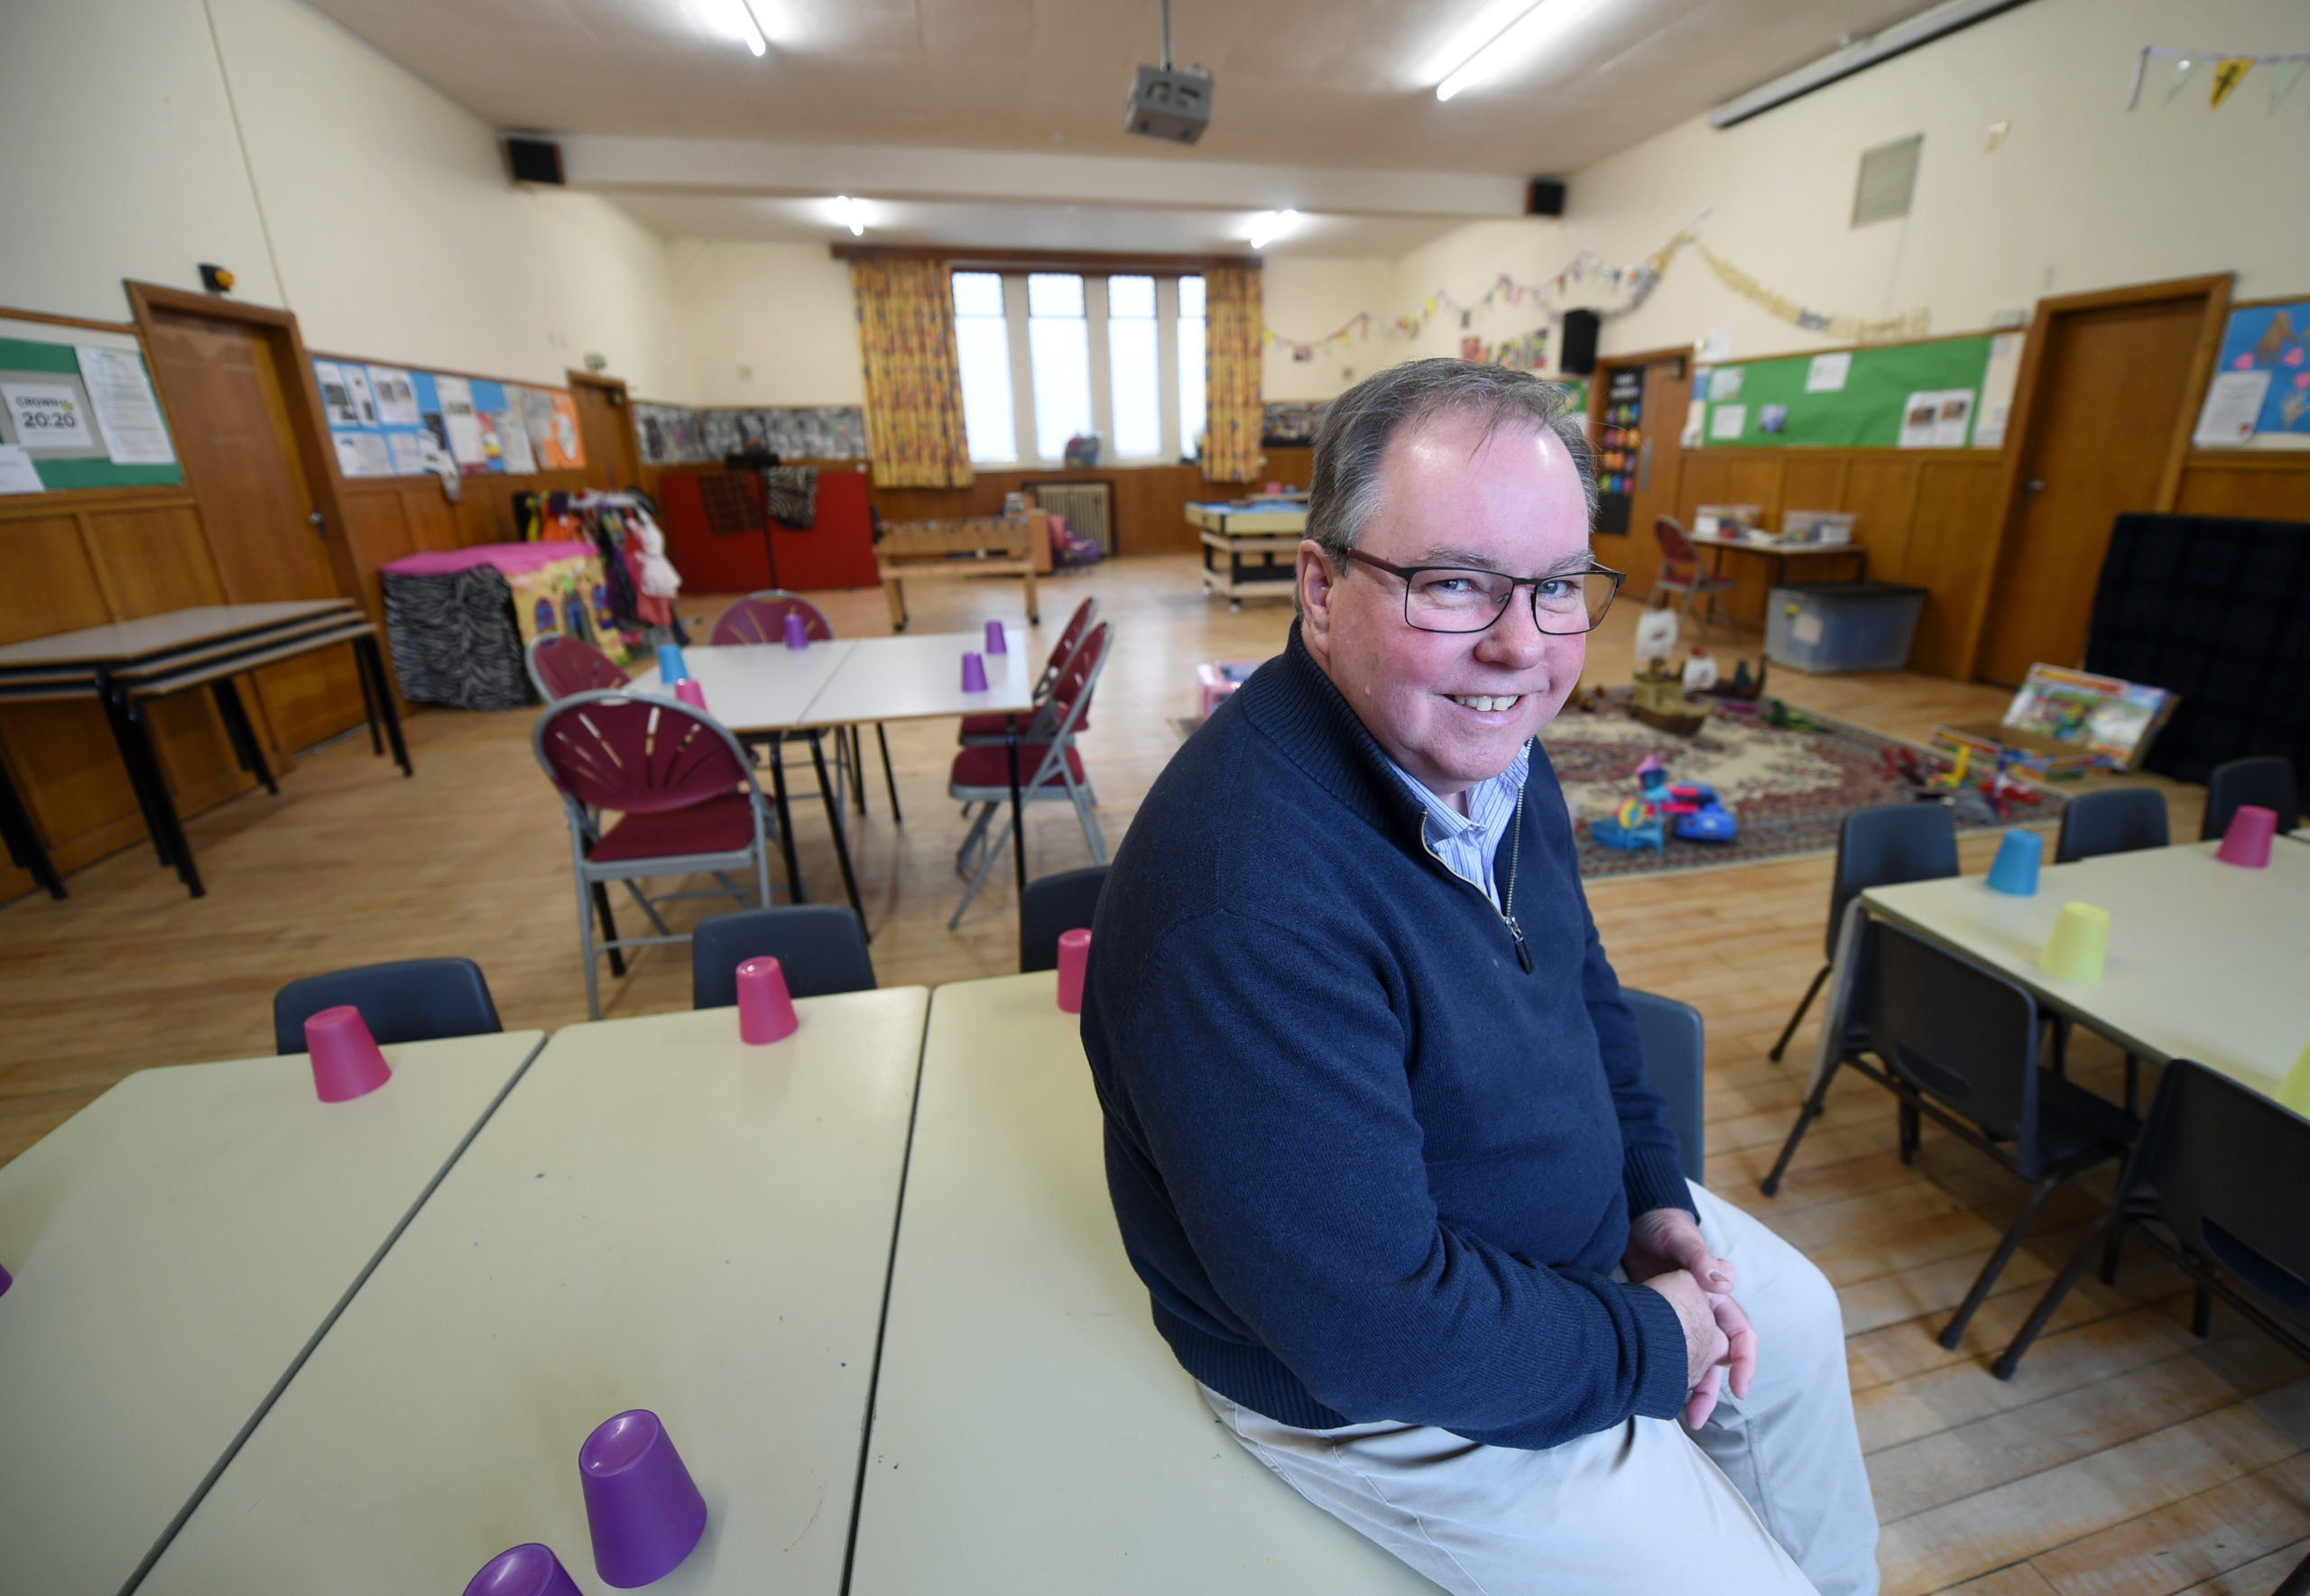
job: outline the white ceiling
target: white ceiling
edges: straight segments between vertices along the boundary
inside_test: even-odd
[[[772,41],[767,56],[754,58],[729,31],[739,0],[310,0],[318,8],[494,125],[550,134],[1021,152],[1310,168],[1513,175],[1571,172],[1924,6],[1925,0],[1594,0],[1550,43],[1445,104],[1432,86],[1473,44],[1522,11],[1529,0],[1174,0],[1175,57],[1215,72],[1213,125],[1198,147],[1179,150],[1122,133],[1123,104],[1134,65],[1157,58],[1158,0],[750,0]],[[934,204],[904,219],[927,242],[1000,242],[994,210],[1035,210],[1028,228],[1057,246],[1134,246],[1178,219],[1042,208],[1026,184],[968,216]],[[625,202],[653,226],[717,235],[826,237],[786,213],[729,198]],[[1365,253],[1355,228],[1344,227],[1337,250]],[[1112,202],[1129,206],[1131,185],[1119,180]]]

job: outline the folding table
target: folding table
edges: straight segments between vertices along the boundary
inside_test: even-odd
[[[594,1568],[576,1457],[593,1426],[639,1407],[657,1412],[705,1495],[711,1514],[704,1539],[681,1567],[648,1588],[665,1596],[776,1591],[792,1596],[838,1596],[929,996],[915,986],[801,1000],[799,1032],[778,1045],[745,1047],[730,1008],[575,1025],[557,1032],[335,1323],[139,1587],[139,1596],[392,1596],[457,1591],[498,1551],[535,1540],[552,1546],[586,1591],[603,1590]]]
[[[212,692],[240,764],[273,793],[278,790],[233,678],[246,671],[344,643],[352,647],[374,752],[383,753],[381,727],[404,775],[412,773],[374,628],[346,599],[200,606],[36,639],[0,648],[0,703],[94,697],[101,702],[161,863],[174,867],[192,897],[204,896],[203,886],[148,727],[144,706],[148,700],[205,686]],[[30,858],[12,820],[5,827],[9,847],[35,876],[53,884],[54,873],[33,835]],[[0,795],[0,819],[5,819],[5,795]]]
[[[1865,579],[1867,569],[1867,549],[1856,544],[1796,544],[1725,537],[1719,534],[1694,531],[1685,534],[1695,546],[1713,550],[1711,576],[1721,577],[1725,549],[1757,555],[1771,562],[1770,586],[1784,586],[1787,564],[1793,558],[1843,557],[1856,562],[1853,581]]]
[[[1040,1593],[1430,1592],[1434,1587],[1280,1483],[1222,1430],[1151,1324],[1149,1301],[1115,1232],[1102,1170],[1102,1122],[1074,1016],[1057,1010],[1053,972],[945,984],[933,993],[848,1596],[1036,1596]]]
[[[386,1047],[394,1078],[367,1096],[337,1104],[319,1102],[303,1055],[146,1070],[130,1076],[0,1170],[0,1260],[15,1278],[0,1308],[0,1585],[45,1596],[115,1596],[161,1545],[236,1444],[543,1038],[531,1030]]]

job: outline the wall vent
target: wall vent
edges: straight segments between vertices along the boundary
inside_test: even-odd
[[[1882,220],[1906,217],[1910,211],[1924,135],[1920,134],[1869,149],[1861,156],[1851,223],[1855,228]]]

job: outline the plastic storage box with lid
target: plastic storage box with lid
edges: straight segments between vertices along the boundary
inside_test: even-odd
[[[1767,613],[1766,655],[1773,664],[1819,673],[1900,669],[1906,665],[1926,592],[1923,588],[1867,581],[1778,586],[1769,592]]]

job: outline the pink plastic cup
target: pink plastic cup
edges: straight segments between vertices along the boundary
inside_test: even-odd
[[[784,643],[787,648],[799,650],[808,648],[809,641],[806,621],[800,613],[790,610],[784,620]]]
[[[705,1500],[656,1415],[636,1408],[613,1416],[591,1433],[580,1451],[579,1466],[597,1573],[607,1584],[623,1590],[648,1584],[671,1572],[690,1554],[704,1533],[708,1514]]]
[[[538,1542],[514,1546],[493,1558],[469,1582],[464,1596],[583,1596],[578,1585],[550,1548]]]
[[[2268,867],[2277,825],[2277,813],[2267,807],[2241,804],[2233,814],[2215,856],[2221,861],[2231,865],[2252,869]]]
[[[998,620],[990,620],[984,623],[984,654],[1000,655],[1007,653],[1007,637],[1003,624]]]
[[[764,1045],[778,1042],[795,1033],[799,1022],[778,958],[765,955],[749,959],[737,965],[736,977],[741,1040],[748,1045]]]
[[[674,684],[674,695],[679,701],[701,712],[705,712],[707,708],[706,699],[701,683],[693,678],[687,678]]]
[[[987,689],[988,684],[983,656],[976,651],[966,651],[962,657],[962,690],[966,692],[982,692]]]
[[[1064,1012],[1077,1014],[1081,1012],[1086,970],[1092,936],[1090,929],[1079,928],[1062,932],[1058,939],[1058,973],[1057,1006]]]
[[[380,1087],[390,1079],[393,1072],[356,1006],[342,1005],[319,1010],[306,1019],[304,1029],[317,1093],[322,1102],[335,1102],[356,1099]]]

